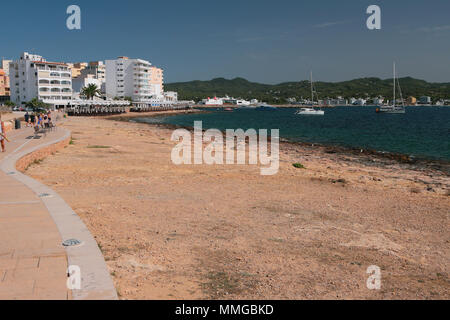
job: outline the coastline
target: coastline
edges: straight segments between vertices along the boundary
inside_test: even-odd
[[[28,174],[54,188],[80,216],[96,239],[103,253],[121,299],[400,299],[409,298],[444,299],[449,297],[447,264],[448,248],[444,243],[448,229],[447,221],[450,205],[450,179],[440,171],[407,169],[397,162],[382,166],[366,164],[352,154],[326,153],[320,148],[282,143],[280,173],[273,177],[261,177],[256,166],[174,166],[170,160],[170,151],[175,144],[169,140],[172,130],[161,126],[94,118],[69,118],[65,124],[73,133],[73,143],[67,148],[28,169]],[[370,291],[365,287],[367,266],[377,264],[383,269],[383,288],[379,291]],[[296,162],[302,163],[306,169],[296,169],[291,165]]]
[[[280,137],[280,147],[291,148],[297,146],[304,148],[313,148],[318,149],[325,153],[330,154],[336,153],[345,156],[359,157],[364,163],[369,164],[375,159],[377,164],[382,164],[389,165],[393,162],[402,164],[411,169],[429,169],[438,170],[450,176],[450,161],[420,157],[416,157],[406,154],[376,150],[362,147],[353,147],[338,145],[297,141],[293,141],[286,138]],[[169,112],[167,113],[147,113],[136,115],[131,114],[124,117],[118,116],[114,116],[108,117],[108,119],[120,121],[127,121],[140,118],[153,117],[174,116],[184,112]],[[188,126],[182,126],[164,123],[152,123],[140,121],[136,123],[143,123],[147,125],[165,128],[172,130],[183,129],[193,132],[195,128]],[[212,111],[195,109],[188,113],[207,113]],[[270,141],[270,135],[267,140]],[[207,128],[202,131],[205,132]]]

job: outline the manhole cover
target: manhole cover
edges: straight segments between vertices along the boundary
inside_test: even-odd
[[[61,244],[66,247],[71,247],[81,245],[82,242],[76,239],[68,239],[70,240],[66,240]]]
[[[48,198],[53,196],[47,193],[42,193],[44,194],[40,194],[39,197],[42,198]]]

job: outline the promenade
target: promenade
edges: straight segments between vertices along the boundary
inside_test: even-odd
[[[70,293],[66,286],[67,276],[67,257],[64,249],[61,245],[62,240],[57,228],[42,200],[29,188],[14,178],[12,172],[7,173],[0,169],[0,299],[70,299]],[[0,161],[2,165],[16,153],[39,145],[50,140],[63,133],[63,131],[57,132],[40,139],[26,139],[33,135],[33,128],[23,128],[25,129],[10,132],[8,135],[11,142],[7,144],[7,153],[0,153]]]
[[[0,300],[24,300],[117,299],[116,293],[100,251],[95,241],[80,219],[60,197],[49,188],[30,178],[16,170],[16,162],[25,156],[29,157],[32,152],[39,152],[58,143],[66,143],[70,137],[70,132],[62,128],[35,136],[33,128],[24,128],[7,133],[11,142],[7,144],[7,153],[0,153]],[[67,286],[67,265],[78,266],[81,271],[81,287],[77,290],[69,290]],[[78,239],[81,244],[75,247],[63,247],[62,242],[70,239]]]

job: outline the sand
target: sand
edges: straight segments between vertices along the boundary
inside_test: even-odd
[[[428,167],[413,166],[392,161],[343,153],[329,153],[323,148],[281,144],[281,169],[276,176],[260,176],[259,166],[241,165],[218,166],[200,165],[173,165],[170,156],[174,143],[170,139],[173,130],[163,127],[93,118],[70,118],[63,125],[73,132],[73,142],[65,149],[28,168],[27,174],[54,188],[80,216],[96,239],[103,253],[121,299],[450,299],[449,267],[450,249],[449,217],[450,209],[450,177],[447,173]],[[369,290],[365,284],[369,276],[366,272],[371,264],[381,267],[381,290]],[[292,163],[302,163],[306,169],[294,168]]]

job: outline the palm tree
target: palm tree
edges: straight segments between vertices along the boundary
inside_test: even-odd
[[[98,96],[102,93],[101,92],[97,86],[98,85],[93,84],[89,84],[88,86],[83,88],[81,93],[88,99],[94,100],[92,99],[96,96]]]

